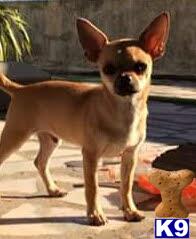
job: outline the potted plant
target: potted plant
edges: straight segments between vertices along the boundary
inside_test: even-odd
[[[20,13],[17,9],[11,8],[1,5],[0,6],[0,61],[7,61],[11,56],[11,58],[16,60],[17,61],[22,61],[24,53],[25,54],[30,54],[31,52],[31,45],[30,38],[26,29],[28,25]]]

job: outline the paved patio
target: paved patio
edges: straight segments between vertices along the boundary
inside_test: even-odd
[[[85,206],[83,182],[82,169],[82,160],[79,147],[63,143],[59,147],[52,156],[51,167],[54,177],[59,185],[68,191],[68,195],[62,198],[48,198],[43,184],[33,163],[35,157],[39,147],[36,136],[32,136],[19,151],[11,156],[1,167],[0,176],[1,183],[0,188],[1,197],[0,202],[0,239],[38,238],[38,236],[43,239],[64,238],[108,239],[112,238],[127,239],[149,239],[154,238],[153,233],[154,214],[153,210],[159,200],[160,199],[139,189],[135,185],[134,190],[135,200],[139,207],[145,210],[146,219],[139,223],[127,223],[122,220],[122,212],[118,209],[119,205],[118,185],[119,177],[119,163],[112,164],[106,160],[100,168],[99,173],[101,188],[101,197],[103,208],[110,220],[108,225],[97,228],[88,226],[85,216]],[[177,104],[169,102],[151,101],[149,102],[150,116],[148,122],[148,136],[147,141],[143,147],[141,153],[141,159],[137,169],[136,180],[138,175],[149,170],[149,163],[158,155],[168,149],[176,146],[181,143],[192,142],[196,142],[196,104]],[[191,212],[191,238],[196,238],[196,205],[188,205]],[[0,121],[0,131],[4,125],[4,121]],[[177,91],[173,87],[173,93]],[[120,161],[117,158],[114,163]]]

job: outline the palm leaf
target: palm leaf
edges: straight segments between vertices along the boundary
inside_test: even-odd
[[[10,38],[10,42],[12,45],[12,46],[14,49],[15,56],[17,61],[20,61],[22,56],[22,53],[21,48],[18,42],[14,32],[8,20],[5,19],[5,24],[7,36]]]
[[[30,55],[31,53],[31,42],[28,34],[26,29],[27,25],[26,21],[24,20],[18,10],[14,9],[10,9],[4,6],[0,6],[0,58],[6,60],[10,54],[13,55],[13,52],[17,61],[21,61],[22,59],[23,53],[26,52]]]
[[[25,40],[29,43],[30,43],[30,39],[26,30],[23,23],[19,22],[14,22],[14,23],[19,31],[20,31],[23,36],[24,40]]]
[[[31,46],[31,44],[25,41],[24,40],[21,44],[21,46],[23,50],[23,51],[27,51],[28,54],[31,55],[31,49],[32,51]]]
[[[21,44],[23,51],[27,51],[27,52],[30,56],[31,52],[31,42],[28,34],[24,26],[25,25],[24,22],[20,21],[14,21],[12,22],[16,25],[15,26],[20,33],[21,33],[23,40],[21,43]]]
[[[0,40],[0,61],[3,61],[4,59],[4,55],[2,42]]]
[[[0,40],[2,45],[3,57],[4,58],[0,60],[4,61],[2,60],[7,60],[7,54],[8,56],[7,47],[8,43],[7,45],[8,39],[7,41],[6,37],[3,32],[2,32],[0,36]]]
[[[22,19],[22,17],[18,11],[14,10],[7,10],[6,9],[5,14],[9,15],[9,17],[13,19],[13,21],[19,22],[24,25],[27,25],[26,21]]]

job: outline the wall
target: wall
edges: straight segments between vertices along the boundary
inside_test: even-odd
[[[84,59],[81,48],[79,44],[75,27],[75,19],[79,16],[85,17],[89,19],[102,29],[112,39],[116,39],[120,37],[137,37],[139,32],[157,15],[164,10],[170,11],[172,17],[171,24],[171,32],[166,54],[164,58],[155,64],[155,73],[168,74],[181,74],[196,75],[196,69],[195,65],[196,59],[196,1],[182,0],[63,0],[54,0],[52,1],[38,1],[31,3],[15,3],[9,5],[18,7],[25,16],[30,25],[30,32],[33,44],[33,58],[27,57],[26,61],[30,62],[43,68],[59,72],[85,70],[93,69]]]

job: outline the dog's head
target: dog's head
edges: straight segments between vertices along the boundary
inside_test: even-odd
[[[80,18],[77,21],[77,27],[80,41],[88,60],[97,64],[104,84],[111,93],[120,95],[121,96],[131,96],[142,91],[149,84],[152,71],[152,62],[164,54],[166,43],[168,38],[170,18],[168,13],[163,13],[155,18],[151,24],[141,33],[138,40],[128,39],[122,39],[110,42],[105,34],[86,19]]]

